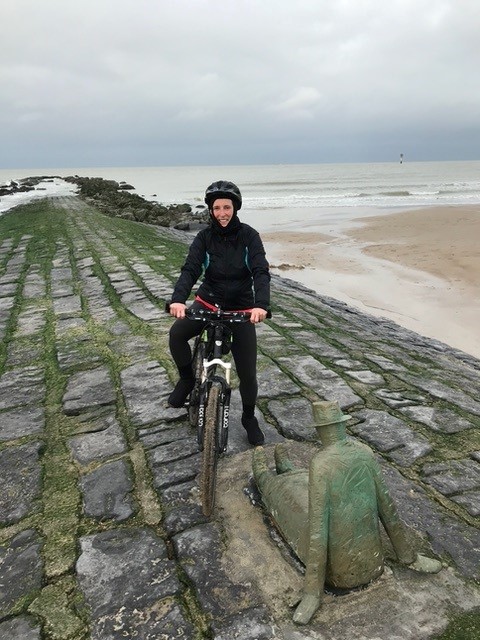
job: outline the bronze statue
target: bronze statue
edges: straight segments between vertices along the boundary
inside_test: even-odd
[[[347,436],[344,423],[350,418],[344,415],[337,402],[317,402],[312,404],[315,426],[323,447],[311,460],[309,469],[295,469],[288,457],[285,445],[277,445],[275,450],[276,474],[268,469],[266,455],[262,447],[255,448],[253,455],[253,473],[264,504],[286,541],[306,567],[303,595],[292,619],[299,624],[307,624],[320,604],[325,584],[342,589],[348,589],[367,584],[382,574],[384,567],[384,555],[380,535],[379,518],[385,528],[400,562],[418,571],[435,573],[441,569],[441,563],[416,553],[407,539],[406,530],[398,515],[373,452],[367,445]]]

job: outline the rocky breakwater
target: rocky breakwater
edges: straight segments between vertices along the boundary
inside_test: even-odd
[[[0,184],[0,197],[12,195],[18,193],[24,193],[33,191],[36,189],[42,189],[38,185],[44,182],[53,182],[55,176],[36,176],[34,177],[29,177],[18,180],[12,180],[5,184]]]
[[[183,230],[197,229],[201,224],[206,222],[205,210],[196,208],[194,213],[189,203],[164,205],[153,201],[149,201],[139,195],[128,192],[135,188],[127,183],[99,178],[71,176],[64,179],[79,186],[78,195],[87,202],[93,205],[105,214],[114,217],[119,217],[128,220],[166,227],[172,227]]]
[[[479,633],[480,363],[473,357],[327,298],[283,278],[273,277],[273,318],[259,327],[259,419],[266,434],[269,461],[275,442],[287,442],[295,463],[304,465],[316,447],[310,402],[320,399],[335,399],[350,416],[349,435],[367,443],[376,452],[391,493],[418,549],[442,559],[443,570],[435,576],[421,575],[397,564],[390,550],[385,575],[364,589],[343,593],[325,592],[323,605],[306,628],[297,628],[290,618],[302,588],[302,566],[291,556],[256,502],[251,478],[251,452],[240,423],[240,397],[234,380],[229,450],[219,463],[216,515],[208,522],[201,513],[197,479],[200,454],[184,410],[168,408],[166,401],[176,377],[168,351],[169,317],[162,311],[185,255],[188,238],[183,232],[107,217],[79,197],[51,199],[19,208],[0,219],[0,616],[0,637],[12,640],[114,640],[121,638],[211,640],[309,640],[474,639]]]

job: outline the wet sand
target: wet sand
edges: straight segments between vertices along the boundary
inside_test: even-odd
[[[423,335],[437,339],[480,358],[480,209],[480,205],[433,207],[376,215],[370,211],[366,217],[344,216],[335,225],[319,216],[316,222],[310,217],[301,232],[296,221],[289,230],[284,223],[280,231],[271,227],[261,233],[273,272],[296,280],[323,294],[328,295],[375,315],[389,318]]]

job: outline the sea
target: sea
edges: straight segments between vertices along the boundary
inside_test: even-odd
[[[134,187],[133,191],[147,199],[167,204],[185,202],[200,210],[206,186],[218,179],[232,180],[240,187],[243,197],[242,220],[255,226],[262,231],[301,226],[303,221],[329,220],[371,215],[395,210],[426,206],[480,204],[480,161],[430,162],[396,162],[383,163],[305,164],[288,165],[284,164],[224,166],[140,167],[17,169],[0,169],[0,185],[29,176],[51,176],[62,177],[74,175],[105,178],[127,183]],[[34,193],[0,197],[0,212],[34,197],[74,192],[73,186],[56,178],[52,181],[42,183]]]

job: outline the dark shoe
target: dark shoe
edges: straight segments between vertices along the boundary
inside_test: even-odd
[[[195,383],[195,379],[188,379],[180,378],[175,387],[173,391],[170,395],[168,399],[168,403],[171,407],[175,408],[179,408],[183,407],[193,388]]]
[[[259,426],[257,418],[255,416],[249,417],[242,416],[242,424],[245,429],[247,433],[248,440],[250,444],[255,446],[259,446],[264,444],[265,438],[263,433]]]

